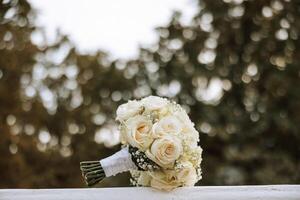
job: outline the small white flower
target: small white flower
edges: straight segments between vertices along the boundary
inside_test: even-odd
[[[151,180],[151,176],[145,171],[141,171],[140,174],[140,175],[137,180],[138,185],[147,186],[149,185]]]

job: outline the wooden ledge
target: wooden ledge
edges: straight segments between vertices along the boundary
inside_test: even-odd
[[[300,200],[300,185],[263,185],[259,186],[204,186],[184,188],[180,188],[176,189],[171,192],[164,192],[149,188],[138,187],[108,188],[69,189],[0,189],[0,200],[108,200],[106,199],[115,200],[132,200],[136,199],[149,200],[154,200],[156,199],[161,200],[168,199],[179,200],[187,199],[191,200],[195,199],[200,200],[260,200]]]

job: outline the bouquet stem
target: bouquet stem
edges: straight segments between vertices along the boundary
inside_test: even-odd
[[[85,179],[85,181],[88,186],[92,186],[104,179],[106,177],[105,174],[105,173],[99,161],[85,161],[80,163],[80,168],[82,172],[82,174]]]
[[[119,151],[111,156],[108,157],[99,161],[85,161],[80,163],[80,167],[81,171],[86,183],[88,186],[92,186],[96,184],[102,180],[106,177],[114,176],[115,175],[122,172],[128,171],[132,169],[136,169],[137,168],[133,161],[132,160],[131,155],[128,150],[128,148],[124,148]]]

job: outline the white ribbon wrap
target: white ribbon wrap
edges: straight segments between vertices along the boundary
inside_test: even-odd
[[[100,160],[100,163],[103,169],[106,176],[107,177],[113,176],[119,173],[131,170],[132,169],[138,169],[132,160],[131,155],[128,150],[128,147],[122,149],[111,156],[104,159]]]

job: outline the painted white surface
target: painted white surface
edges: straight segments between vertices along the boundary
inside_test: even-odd
[[[170,192],[164,192],[149,188],[137,188],[133,187],[127,188],[105,188],[83,189],[4,189],[0,190],[0,200],[95,200],[99,199],[120,200],[132,200],[136,199],[151,200],[166,200],[164,199],[182,200],[186,199],[193,200],[244,200],[300,200],[300,185],[265,185],[263,186],[207,186],[184,188],[179,188]]]

